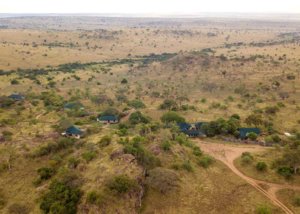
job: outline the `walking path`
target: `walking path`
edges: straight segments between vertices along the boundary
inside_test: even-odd
[[[267,150],[268,148],[260,146],[250,145],[241,145],[235,146],[237,145],[224,144],[212,143],[208,143],[201,141],[197,141],[201,148],[201,150],[217,159],[221,161],[230,169],[237,175],[243,179],[268,198],[272,201],[272,203],[281,208],[285,213],[290,214],[295,213],[292,211],[277,198],[276,192],[282,189],[287,189],[300,190],[300,186],[291,185],[285,184],[279,184],[258,180],[252,178],[247,176],[237,169],[234,164],[234,160],[239,157],[240,157],[243,152],[258,152]],[[268,186],[268,189],[265,189],[261,186]]]

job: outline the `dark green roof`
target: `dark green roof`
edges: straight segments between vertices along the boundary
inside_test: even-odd
[[[10,99],[17,100],[17,101],[24,100],[24,96],[23,96],[19,94],[14,94],[16,93],[12,94],[9,96],[8,96]]]
[[[66,133],[68,134],[77,135],[82,135],[83,133],[80,129],[74,126],[70,126],[70,127],[66,129]]]
[[[98,119],[101,121],[114,121],[118,120],[118,117],[114,115],[103,115],[105,116],[100,116]]]
[[[195,123],[196,130],[197,129],[201,129],[203,127],[201,126],[208,123],[206,122],[199,122]]]
[[[191,126],[189,123],[184,122],[176,124],[178,125],[180,130],[182,131],[189,130]]]
[[[258,135],[261,133],[260,129],[258,128],[239,128],[239,134],[240,138],[244,139],[247,138],[247,135],[252,132]]]
[[[191,137],[196,137],[205,136],[205,135],[202,131],[198,130],[186,130],[182,132]]]

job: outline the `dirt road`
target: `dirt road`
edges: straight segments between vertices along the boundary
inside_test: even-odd
[[[234,164],[234,160],[240,156],[244,152],[259,152],[267,150],[268,148],[259,146],[249,145],[236,145],[228,144],[208,143],[201,141],[196,141],[200,146],[203,151],[208,154],[221,161],[230,168],[233,172],[255,188],[272,201],[272,203],[281,208],[285,213],[290,214],[294,213],[280,201],[278,199],[276,196],[276,192],[281,189],[294,189],[300,190],[300,186],[296,186],[284,184],[269,183],[269,182],[254,179],[245,175],[236,168]],[[263,186],[268,186],[268,188],[264,190]]]

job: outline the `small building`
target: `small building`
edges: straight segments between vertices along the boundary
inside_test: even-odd
[[[194,124],[196,129],[198,130],[202,130],[202,126],[205,124],[207,124],[207,122],[197,122]]]
[[[7,97],[15,101],[22,101],[26,98],[22,95],[17,93],[14,93],[10,95]]]
[[[117,116],[113,115],[102,115],[104,116],[99,116],[97,119],[97,121],[105,124],[114,124],[119,122],[119,120]]]
[[[181,132],[182,130],[182,132],[190,129],[191,128],[191,124],[183,122],[181,123],[179,123],[177,124],[180,130]]]
[[[238,129],[239,133],[239,138],[244,139],[246,139],[249,133],[254,133],[258,135],[260,135],[261,131],[259,128],[240,128]]]
[[[192,124],[187,123],[183,122],[184,123],[179,123],[177,124],[181,132],[185,134],[190,137],[204,137],[206,136],[202,129],[201,128],[201,127],[204,123],[201,122]]]
[[[193,130],[187,130],[182,133],[184,133],[190,137],[206,137],[206,135],[200,130],[193,129],[195,130],[191,129]]]
[[[77,138],[75,139],[80,139],[83,135],[83,131],[82,131],[78,128],[74,126],[71,126],[67,128],[65,132],[62,133],[63,136],[72,137]]]

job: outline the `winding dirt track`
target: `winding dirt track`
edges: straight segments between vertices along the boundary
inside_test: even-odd
[[[258,152],[267,150],[268,148],[259,146],[249,145],[238,145],[240,146],[224,144],[210,143],[206,143],[202,141],[196,141],[200,146],[203,151],[208,154],[221,161],[230,168],[233,172],[255,188],[272,201],[273,204],[281,208],[285,213],[289,214],[293,214],[294,212],[284,205],[276,196],[276,191],[283,189],[289,189],[300,190],[300,186],[297,186],[285,184],[278,184],[254,179],[245,175],[236,168],[234,164],[234,160],[240,156],[244,152]],[[269,186],[265,189],[261,186]]]

